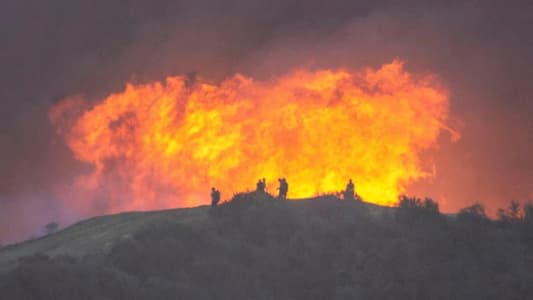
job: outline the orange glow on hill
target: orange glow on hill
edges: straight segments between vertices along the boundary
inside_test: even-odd
[[[217,84],[188,80],[182,76],[169,77],[163,82],[136,85],[128,84],[123,92],[110,95],[93,106],[81,111],[82,101],[78,98],[65,99],[50,110],[50,117],[78,160],[93,166],[93,171],[76,179],[73,187],[82,194],[104,193],[110,211],[188,206],[208,203],[210,186],[215,186],[222,191],[223,198],[230,198],[233,193],[253,188],[258,178],[267,178],[268,191],[275,193],[277,177],[286,177],[289,183],[289,198],[300,198],[343,189],[348,179],[353,178],[357,191],[366,201],[388,205],[393,205],[408,183],[432,175],[420,160],[420,154],[435,145],[440,132],[445,129],[449,103],[446,91],[439,86],[431,76],[417,77],[405,71],[400,61],[394,61],[379,68],[360,71],[341,70],[297,70],[268,81],[258,81],[238,74]],[[78,204],[86,208],[91,204]]]

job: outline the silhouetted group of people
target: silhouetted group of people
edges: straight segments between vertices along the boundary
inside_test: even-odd
[[[259,179],[256,185],[256,191],[261,192],[265,192],[266,188],[266,179],[264,178],[260,179]]]
[[[288,187],[288,183],[286,178],[278,178],[279,185],[278,190],[278,199],[283,200],[287,200]],[[345,190],[343,192],[343,200],[355,200],[356,198],[355,190],[355,186],[351,178],[348,183]],[[220,201],[220,191],[213,187],[212,186],[211,193],[211,201],[212,199],[211,206],[217,206]],[[267,179],[263,178],[258,180],[256,184],[256,192],[266,193],[266,180]]]
[[[278,194],[278,199],[284,200],[287,198],[288,188],[288,183],[286,179],[284,178],[279,178],[278,181],[279,181]],[[262,193],[266,192],[266,178],[261,178],[263,179],[259,179],[256,185],[256,191]]]

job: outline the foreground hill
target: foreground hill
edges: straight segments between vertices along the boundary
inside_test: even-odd
[[[94,254],[100,254],[108,252],[115,244],[131,237],[140,230],[162,223],[169,222],[177,224],[198,223],[204,222],[208,211],[208,207],[199,207],[195,208],[178,209],[144,212],[130,212],[93,218],[80,222],[54,234],[37,239],[27,241],[20,244],[6,247],[0,250],[0,271],[14,267],[20,258],[38,253],[53,256],[64,254],[79,257]]]
[[[0,299],[397,299],[531,299],[533,293],[533,245],[530,227],[525,224],[505,224],[493,222],[473,214],[455,218],[442,216],[436,210],[421,207],[385,208],[363,203],[342,201],[328,196],[306,201],[277,201],[264,194],[251,193],[237,196],[234,201],[213,209],[206,207],[139,213],[130,213],[95,218],[75,225],[51,236],[0,250]]]

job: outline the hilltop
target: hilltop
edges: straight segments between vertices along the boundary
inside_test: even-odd
[[[8,246],[0,249],[0,270],[15,266],[19,258],[39,253],[50,256],[67,255],[78,257],[95,254],[105,254],[116,244],[132,238],[136,233],[148,230],[153,227],[158,227],[162,225],[184,225],[189,226],[203,224],[208,221],[210,206],[197,206],[199,207],[140,212],[126,212],[117,214],[94,217],[77,223],[58,232],[41,238],[26,241],[19,244]],[[340,200],[332,196],[310,198],[287,202],[283,204],[289,210],[293,210],[300,215],[305,214],[310,209],[324,201],[331,201]],[[369,203],[359,203],[361,209],[363,207],[374,216],[390,213],[393,208],[380,206]],[[258,201],[275,201],[267,196],[250,193],[250,198],[246,200],[251,205],[259,205]]]
[[[521,224],[503,224],[480,217],[474,213],[457,218],[443,215],[434,207],[410,206],[398,208],[381,207],[367,203],[342,201],[330,195],[299,201],[278,201],[263,193],[238,194],[232,201],[215,208],[201,207],[160,211],[127,213],[93,218],[74,225],[55,234],[0,250],[0,299],[7,299],[272,299],[523,299],[532,295],[533,243],[531,227]]]

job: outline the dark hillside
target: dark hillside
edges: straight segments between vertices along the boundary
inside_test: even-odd
[[[467,211],[455,217],[440,215],[436,207],[415,204],[397,209],[379,207],[365,203],[341,201],[331,196],[320,197],[311,201],[278,201],[265,194],[250,193],[236,196],[234,201],[213,209],[205,207],[181,211],[190,211],[188,221],[178,221],[169,212],[147,213],[145,221],[128,235],[112,242],[107,249],[78,255],[65,253],[53,256],[37,254],[20,259],[18,265],[0,274],[0,299],[469,299],[531,299],[533,292],[533,246],[530,227],[525,222],[502,224]]]

